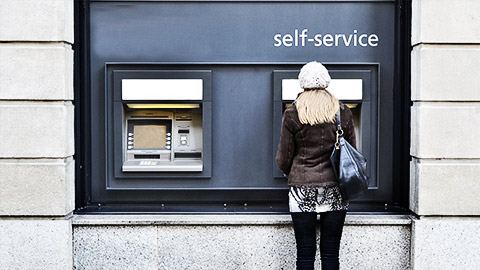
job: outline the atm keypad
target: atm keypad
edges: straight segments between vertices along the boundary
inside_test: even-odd
[[[180,144],[182,145],[186,145],[188,144],[187,139],[187,135],[180,135]]]

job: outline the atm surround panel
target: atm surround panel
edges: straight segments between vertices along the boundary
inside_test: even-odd
[[[107,156],[107,162],[113,162],[112,170],[107,168],[107,173],[111,173],[115,179],[151,179],[174,178],[208,178],[211,174],[211,152],[210,126],[211,108],[210,104],[211,72],[206,70],[108,70],[108,64],[105,70],[112,73],[111,80],[106,80],[106,116],[112,118],[113,125],[107,131],[106,141],[107,153],[109,148],[112,154]],[[181,80],[201,80],[203,91],[200,101],[198,94],[191,100],[186,99],[180,100],[177,95],[174,100],[145,99],[135,100],[130,92],[127,98],[122,93],[122,80],[142,80],[166,79]],[[137,149],[134,147],[135,137],[133,130],[135,123],[145,135],[149,132],[163,132],[162,125],[165,130],[165,144],[157,145],[163,141],[146,142],[156,144],[154,148]],[[110,189],[116,189],[114,182],[106,181]],[[207,125],[203,125],[206,121]]]
[[[378,76],[378,64],[372,64],[368,65],[357,65],[353,67],[343,69],[340,67],[328,67],[332,80],[339,79],[362,79],[362,93],[361,100],[355,99],[342,99],[340,100],[351,107],[354,122],[358,149],[367,157],[367,173],[370,177],[369,182],[369,189],[378,189],[377,172],[378,167],[377,162],[378,150],[377,127],[377,109],[378,87],[379,83]],[[273,127],[273,176],[277,178],[284,178],[283,174],[278,168],[275,162],[275,157],[279,140],[279,137],[283,112],[293,102],[292,95],[288,95],[288,99],[283,99],[282,94],[282,80],[296,79],[300,70],[275,70],[273,73],[274,116]]]

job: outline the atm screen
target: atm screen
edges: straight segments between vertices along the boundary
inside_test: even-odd
[[[128,121],[128,145],[127,149],[169,149],[170,147],[169,143],[171,136],[171,120],[149,120],[132,120]]]
[[[166,148],[166,126],[162,125],[135,125],[134,128],[133,149],[147,148]]]

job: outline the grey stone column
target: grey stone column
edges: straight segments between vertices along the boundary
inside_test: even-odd
[[[0,253],[0,263],[2,269],[72,269],[72,227],[69,218],[74,208],[74,115],[72,102],[73,96],[73,0],[1,0],[0,5]]]
[[[478,66],[480,62],[480,0],[413,0],[412,45],[412,106],[411,140],[410,209],[420,217],[413,222],[411,258],[413,269],[476,269],[480,263],[478,252],[480,240],[480,152],[480,70]]]

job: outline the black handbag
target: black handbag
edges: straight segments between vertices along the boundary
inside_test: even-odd
[[[337,178],[341,193],[344,200],[349,201],[356,199],[364,195],[368,188],[368,177],[366,173],[366,165],[367,161],[365,157],[345,140],[341,126],[340,109],[336,115],[337,128],[336,133],[336,142],[330,158],[336,178]]]

